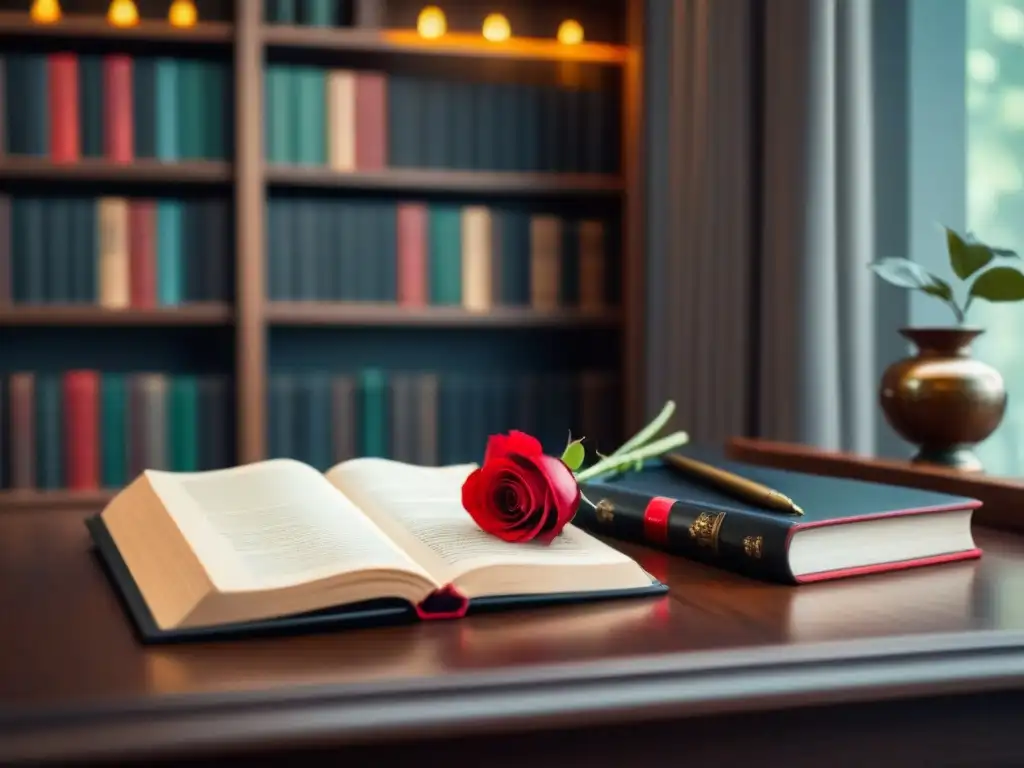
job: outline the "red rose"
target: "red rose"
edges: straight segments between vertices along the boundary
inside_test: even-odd
[[[523,542],[538,540],[547,543],[556,537],[573,517],[581,499],[580,489],[572,472],[561,460],[544,454],[540,442],[535,438],[520,431],[510,431],[508,435],[493,435],[489,438],[482,466],[471,473],[462,486],[462,504],[481,530],[510,542]]]

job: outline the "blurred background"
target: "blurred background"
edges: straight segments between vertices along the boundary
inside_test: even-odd
[[[907,325],[950,325],[937,301],[882,285],[866,267],[879,257],[908,256],[941,276],[950,272],[938,222],[1008,248],[1020,248],[1021,128],[1024,124],[1024,3],[1013,0],[718,0],[522,0],[453,0],[435,5],[415,0],[102,0],[0,1],[0,375],[0,499],[6,504],[98,501],[145,468],[204,469],[290,455],[324,469],[351,456],[376,455],[429,464],[479,460],[487,434],[515,427],[537,434],[554,453],[572,432],[596,451],[611,450],[672,398],[679,406],[676,424],[701,443],[748,435],[884,456],[909,456],[876,405],[881,371],[909,351],[896,331]],[[1006,419],[978,452],[989,473],[1014,476],[1024,464],[1024,354],[1017,339],[1022,307],[979,303],[970,320],[986,329],[974,353],[1003,373],[1010,396]]]

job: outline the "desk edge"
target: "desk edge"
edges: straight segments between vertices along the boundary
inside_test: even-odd
[[[151,759],[216,752],[222,754],[329,744],[333,746],[419,738],[458,737],[484,733],[521,732],[822,705],[1024,688],[1024,632],[974,632],[668,655],[512,669],[508,671],[393,681],[378,685],[322,686],[258,692],[172,696],[98,706],[94,703],[59,712],[0,712],[0,764],[9,765],[24,761]]]

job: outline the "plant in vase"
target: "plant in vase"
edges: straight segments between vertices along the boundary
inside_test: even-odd
[[[916,354],[891,365],[882,376],[879,401],[887,421],[900,436],[918,447],[914,461],[948,466],[967,471],[981,471],[981,464],[971,449],[996,430],[1005,413],[1007,396],[1002,376],[990,366],[971,357],[970,345],[984,330],[966,325],[968,313],[977,300],[999,303],[1024,301],[1024,274],[1018,266],[1019,258],[1015,251],[992,246],[948,228],[943,228],[951,270],[962,285],[959,289],[907,258],[886,258],[870,265],[878,277],[895,286],[927,294],[944,303],[952,312],[954,323],[947,327],[900,328],[900,333],[917,347]]]

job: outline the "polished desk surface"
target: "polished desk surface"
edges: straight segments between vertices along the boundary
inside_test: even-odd
[[[671,588],[669,596],[580,607],[545,609],[410,626],[314,636],[155,647],[141,647],[92,554],[80,512],[35,510],[0,514],[0,616],[3,622],[0,659],[0,763],[31,756],[52,758],[153,751],[205,740],[293,745],[307,739],[372,741],[440,726],[453,734],[534,727],[545,711],[559,722],[612,722],[628,710],[656,715],[782,707],[858,699],[873,700],[953,689],[990,690],[1019,685],[1024,676],[1024,538],[977,529],[976,538],[987,554],[977,561],[794,588],[762,584],[642,548],[624,548]],[[857,684],[843,678],[843,664],[854,665]]]

